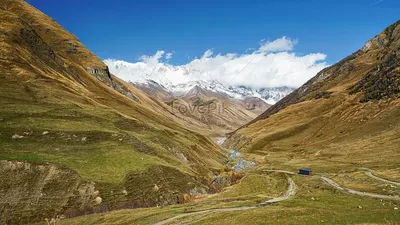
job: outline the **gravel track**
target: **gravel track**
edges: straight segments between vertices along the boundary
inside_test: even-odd
[[[226,212],[239,211],[253,209],[260,207],[266,206],[272,204],[289,199],[290,198],[296,194],[296,186],[294,182],[291,178],[288,178],[288,180],[289,186],[287,191],[281,196],[277,198],[271,199],[259,204],[251,206],[247,206],[230,208],[226,208],[214,209],[204,210],[193,212],[181,214],[162,221],[156,223],[153,225],[159,225],[168,224],[172,222],[177,219],[201,214],[205,214],[205,215],[217,213],[222,212]]]

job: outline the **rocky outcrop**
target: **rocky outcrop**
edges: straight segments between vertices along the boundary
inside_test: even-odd
[[[39,55],[42,56],[47,56],[51,58],[51,59],[55,59],[55,54],[53,50],[48,46],[36,32],[34,29],[30,29],[22,28],[20,31],[20,35],[21,39],[25,41],[28,46]]]
[[[25,224],[37,221],[42,221],[46,218],[54,218],[62,216],[68,216],[67,212],[87,211],[95,208],[101,203],[99,193],[96,189],[94,183],[82,180],[78,174],[72,170],[60,167],[53,164],[41,163],[35,163],[16,161],[11,161],[1,160],[0,165],[0,224]]]
[[[154,166],[143,172],[132,173],[126,176],[125,186],[127,193],[127,202],[124,208],[148,207],[155,206],[163,206],[173,204],[181,204],[188,200],[188,196],[195,190],[205,193],[208,187],[204,186],[205,181],[198,180],[197,178],[190,176],[174,168],[163,166]]]
[[[376,66],[363,77],[357,84],[350,88],[350,94],[355,94],[361,92],[363,93],[363,97],[361,98],[360,102],[367,102],[373,100],[379,100],[384,98],[395,97],[399,95],[400,91],[400,72],[398,68],[400,64],[400,57],[393,52],[385,56],[382,63]]]
[[[208,193],[214,193],[242,178],[242,174],[235,174],[225,173],[221,175],[216,175],[212,181],[203,180],[174,168],[165,166],[153,166],[144,171],[134,172],[127,175],[122,186],[111,186],[102,183],[96,184],[90,181],[83,180],[75,171],[52,164],[20,161],[13,161],[1,160],[0,165],[0,224],[25,224],[35,222],[42,222],[46,219],[69,218],[95,213],[101,213],[119,209],[162,206],[185,203],[195,196]]]
[[[382,50],[378,52],[376,57],[379,62],[361,78],[362,79],[349,89],[350,94],[362,93],[363,95],[360,102],[367,102],[373,100],[378,100],[386,98],[398,97],[400,92],[400,20],[398,22],[389,27],[382,33],[367,42],[366,46],[369,46],[366,51],[371,50],[373,46],[377,47]],[[365,45],[363,49],[365,50]]]
[[[106,83],[110,86],[111,85],[112,87],[112,80],[113,80],[109,71],[108,67],[106,66],[105,68],[95,67],[87,67],[87,71],[92,75],[96,77],[98,79]]]
[[[134,101],[140,104],[140,100],[136,97],[123,85],[116,80],[114,80],[109,70],[108,66],[104,66],[106,67],[88,67],[86,68],[88,73],[89,73],[110,87],[124,95]]]
[[[397,21],[397,22],[385,29],[384,31],[368,41],[366,43],[361,49],[363,52],[367,52],[371,50],[378,49],[382,49],[386,47],[394,41],[399,38],[399,32],[400,32],[398,27],[400,23],[400,21]]]
[[[379,36],[376,36],[370,40],[366,42],[366,43],[362,48],[361,50],[364,52],[368,52],[370,50],[374,48],[381,48],[381,49],[385,47],[386,46],[388,42],[386,38],[381,35],[377,35]]]

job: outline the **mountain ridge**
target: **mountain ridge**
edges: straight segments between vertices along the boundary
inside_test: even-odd
[[[229,131],[233,130],[239,127],[254,118],[270,106],[259,98],[253,97],[247,97],[243,99],[234,98],[222,91],[216,91],[214,87],[219,84],[215,82],[204,82],[194,81],[188,85],[187,84],[177,85],[175,92],[154,81],[149,81],[145,84],[141,83],[133,83],[134,86],[140,89],[160,102],[165,104],[173,115],[180,120],[185,121],[185,124],[198,132],[213,136],[218,137]]]
[[[2,198],[0,205],[0,223],[13,224],[24,224],[42,221],[60,214],[69,217],[126,208],[132,208],[181,203],[188,201],[188,196],[215,191],[215,187],[209,184],[209,179],[213,179],[214,172],[222,169],[225,156],[220,147],[207,137],[187,128],[182,121],[174,118],[166,107],[140,90],[112,75],[105,64],[85,47],[77,38],[65,30],[53,20],[24,1],[18,0],[0,0],[0,88],[0,141],[2,145],[0,152],[0,174],[1,178],[0,191]]]
[[[400,21],[397,21],[382,32],[382,33],[367,41],[365,45],[359,50],[347,57],[341,60],[334,65],[324,69],[300,87],[282,99],[256,118],[240,128],[244,128],[256,122],[267,118],[272,115],[289,106],[304,101],[315,98],[315,99],[322,98],[327,98],[333,93],[329,92],[329,87],[324,87],[323,82],[329,81],[335,79],[336,76],[341,73],[349,73],[355,70],[354,65],[351,65],[351,61],[361,56],[371,50],[384,49],[392,40],[390,37],[389,40],[382,37],[393,31],[400,23]],[[360,91],[360,84],[350,87],[348,87],[349,93],[354,94]],[[392,54],[382,60],[386,61],[393,60],[394,55]],[[395,83],[391,86],[394,88],[393,92],[399,92],[397,87],[400,85]],[[378,65],[375,70],[378,70],[380,66]],[[318,91],[323,86],[323,91]],[[399,55],[399,49],[395,54]],[[231,136],[234,132],[229,133]],[[373,96],[376,98],[381,99],[376,96]]]
[[[139,86],[146,85],[151,82],[157,82],[166,89],[178,96],[190,90],[194,85],[198,85],[210,91],[225,93],[227,95],[233,98],[239,99],[243,99],[247,97],[257,97],[269,104],[274,104],[282,98],[293,91],[295,88],[286,87],[254,88],[242,86],[235,87],[230,85],[228,86],[221,83],[214,79],[207,76],[206,71],[190,70],[184,67],[168,67],[168,65],[154,65],[153,69],[149,71],[145,71],[146,68],[139,63],[134,64],[119,60],[104,60],[112,72],[118,76],[130,74],[133,80],[129,80],[132,83]],[[179,74],[185,78],[181,81],[172,81],[168,79],[166,75],[168,73],[175,74]],[[140,72],[133,73],[131,68],[140,69]],[[200,78],[205,78],[201,80]]]
[[[325,167],[333,166],[334,162],[339,162],[343,165],[354,163],[375,166],[380,163],[392,164],[398,155],[396,148],[400,138],[397,134],[399,127],[398,116],[399,111],[400,75],[400,21],[398,21],[367,42],[363,48],[342,60],[336,64],[323,70],[295,91],[267,110],[254,120],[230,134],[224,146],[260,154],[276,154],[285,152],[288,163],[299,166],[301,160],[310,167],[315,166],[320,161],[325,161]],[[301,151],[301,155],[294,154]]]

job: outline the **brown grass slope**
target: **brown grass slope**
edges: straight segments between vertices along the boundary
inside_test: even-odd
[[[233,133],[229,139],[225,142],[227,146],[263,156],[263,160],[267,164],[273,165],[280,163],[289,167],[310,166],[316,167],[322,170],[339,170],[343,167],[378,167],[390,169],[397,166],[400,158],[400,102],[399,98],[400,88],[400,20],[372,39],[360,50],[336,64],[323,70],[305,84],[273,106],[247,125]]]
[[[139,207],[183,202],[183,195],[196,187],[207,189],[206,183],[213,170],[219,170],[224,157],[219,148],[210,139],[184,128],[169,117],[170,113],[156,101],[148,97],[142,92],[111,75],[101,60],[83,46],[76,37],[66,31],[53,20],[23,1],[13,0],[0,0],[0,159],[14,162],[1,161],[0,176],[4,182],[0,183],[0,223],[15,224],[24,223],[58,215],[74,216],[86,213],[130,207]],[[22,187],[32,187],[30,194],[21,195],[26,192]],[[63,174],[68,174],[72,179],[62,179]]]
[[[243,99],[235,99],[223,94],[206,90],[198,86],[193,87],[189,92],[181,96],[176,96],[157,83],[154,82],[147,85],[133,84],[138,88],[146,93],[160,103],[162,102],[174,118],[185,126],[200,133],[210,136],[219,137],[238,128],[255,118],[270,106],[261,99],[254,97]]]

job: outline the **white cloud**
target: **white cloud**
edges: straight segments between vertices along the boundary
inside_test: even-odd
[[[171,59],[173,55],[173,52],[168,52],[170,53],[166,53],[165,58],[167,60]]]
[[[202,58],[208,58],[212,56],[213,55],[213,51],[209,49],[210,50],[208,50],[203,54]]]
[[[277,39],[271,42],[263,40],[261,41],[261,45],[258,51],[259,52],[265,52],[263,53],[270,52],[290,51],[291,51],[298,42],[297,40],[293,40],[284,36],[284,37]]]
[[[211,50],[207,50],[200,59],[195,59],[184,65],[174,66],[162,61],[164,54],[166,60],[170,59],[173,55],[162,51],[157,51],[155,55],[151,56],[140,56],[141,62],[129,63],[123,61],[108,59],[104,61],[109,67],[112,73],[127,81],[140,81],[146,79],[151,79],[164,84],[172,83],[177,84],[195,80],[216,80],[226,85],[239,86],[241,85],[255,88],[270,87],[277,87],[286,86],[296,88],[300,86],[322,69],[328,66],[325,61],[326,55],[319,53],[314,53],[302,56],[298,55],[292,51],[297,43],[297,41],[286,37],[282,37],[271,42],[262,42],[258,50],[247,51],[243,54],[230,53],[226,54],[216,54]]]
[[[150,65],[148,66],[153,66],[158,64],[165,53],[163,50],[158,50],[160,51],[157,51],[155,55],[151,56],[144,55],[139,58],[141,60],[146,64]]]

